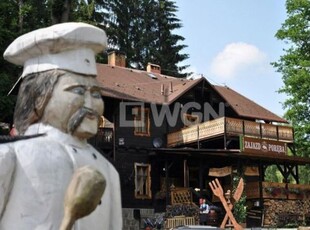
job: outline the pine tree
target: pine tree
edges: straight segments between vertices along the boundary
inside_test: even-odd
[[[72,21],[83,22],[94,25],[98,27],[105,28],[109,16],[108,12],[107,7],[108,2],[105,0],[86,0],[78,1],[76,0],[72,2],[71,7],[72,7],[71,11],[71,19]]]
[[[127,57],[127,66],[139,69],[145,69],[148,62],[160,65],[162,69],[163,74],[180,77],[185,76],[179,73],[187,66],[179,66],[179,63],[187,59],[189,55],[181,53],[186,46],[180,44],[185,38],[173,33],[182,26],[179,19],[176,16],[177,8],[174,2],[170,0],[8,0],[4,1],[0,1],[0,50],[2,54],[7,47],[15,38],[24,33],[56,23],[70,21],[80,21],[89,23],[107,30],[109,49],[115,49],[125,52]],[[2,58],[0,60],[1,90],[0,107],[1,121],[11,119],[13,113],[15,101],[15,97],[6,95],[9,91],[23,69],[10,64]],[[107,57],[103,55],[97,57],[98,62],[106,63]]]
[[[179,35],[173,34],[173,31],[182,27],[180,20],[176,17],[177,7],[173,1],[167,0],[158,0],[156,13],[156,19],[157,27],[156,25],[157,38],[156,47],[158,48],[155,57],[158,63],[161,67],[164,74],[175,76],[185,76],[179,73],[188,66],[177,67],[177,64],[187,59],[189,55],[179,53],[187,46],[178,44],[179,41],[184,41],[183,37]]]
[[[145,69],[148,62],[160,65],[162,69],[162,73],[165,74],[179,77],[184,76],[179,72],[188,66],[178,67],[178,64],[188,58],[188,54],[181,54],[181,51],[187,46],[178,44],[185,39],[181,36],[172,33],[175,30],[181,28],[180,20],[176,17],[177,7],[173,1],[165,0],[111,0],[109,4],[111,15],[109,25],[107,29],[111,49],[117,49],[126,53],[127,61],[127,65],[139,69]]]
[[[18,77],[18,68],[4,60],[1,54],[0,63],[0,86],[1,84],[0,93],[0,121],[3,122],[12,123],[13,117],[14,106],[16,98],[13,96],[7,96],[7,95],[14,83]],[[1,1],[0,4],[0,51],[2,55],[5,50],[12,41],[18,36],[20,29],[19,22],[19,18],[15,16],[19,14],[19,6],[17,1],[10,0],[6,1]]]

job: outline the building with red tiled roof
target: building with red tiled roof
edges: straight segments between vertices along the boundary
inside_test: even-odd
[[[97,64],[98,73],[98,77],[97,77],[103,88],[102,95],[105,96],[124,100],[135,101],[158,104],[170,104],[186,93],[198,84],[204,81],[206,85],[213,86],[215,90],[222,98],[223,102],[228,103],[231,108],[241,117],[247,118],[264,120],[267,122],[273,122],[288,123],[287,121],[264,108],[256,103],[233,90],[228,87],[212,85],[204,78],[199,78],[195,80],[189,79],[177,78],[156,73],[116,66],[105,64]]]
[[[170,104],[177,98],[202,80],[203,79],[193,80],[181,79],[150,72],[103,64],[97,64],[98,74],[97,80],[102,84],[103,89],[102,93],[104,96],[113,97],[125,100],[132,100],[141,101],[149,103],[162,104],[166,103]]]
[[[240,117],[247,118],[258,119],[263,120],[267,122],[273,122],[288,123],[286,120],[276,115],[270,111],[257,104],[253,101],[249,99],[230,88],[226,86],[220,86],[214,85],[214,88],[233,109]]]
[[[192,202],[198,204],[200,198],[206,199],[209,203],[220,208],[220,204],[209,189],[208,182],[217,176],[225,189],[232,187],[232,179],[236,174],[242,175],[247,182],[245,189],[249,210],[258,209],[258,215],[248,219],[250,227],[268,226],[270,219],[263,219],[263,210],[268,211],[267,201],[280,199],[285,200],[287,206],[293,207],[298,199],[302,202],[300,197],[295,196],[289,192],[295,190],[305,194],[306,199],[310,199],[310,187],[305,185],[299,185],[298,166],[310,164],[310,159],[296,156],[294,146],[294,136],[293,129],[287,121],[230,88],[211,84],[204,78],[193,80],[176,78],[161,74],[159,65],[149,64],[145,71],[126,68],[123,54],[119,55],[114,52],[109,57],[109,64],[97,64],[98,80],[102,88],[102,95],[105,105],[105,111],[101,121],[98,135],[90,141],[95,147],[115,165],[121,177],[122,203],[128,225],[123,229],[138,228],[143,219],[157,212],[163,212],[167,210],[167,206],[174,202],[171,198],[172,193],[171,186],[184,189],[191,192]],[[265,172],[270,165],[276,165],[283,177],[283,183],[271,183],[265,181]],[[275,194],[267,191],[274,188],[283,188],[283,192]],[[219,226],[221,220],[219,218],[211,224]],[[295,184],[288,183],[293,179]]]

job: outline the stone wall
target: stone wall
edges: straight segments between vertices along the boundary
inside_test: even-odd
[[[264,224],[263,222],[264,227],[281,227],[298,226],[306,224],[309,224],[310,218],[310,199],[304,200],[278,200],[270,199],[264,201]]]
[[[156,213],[155,214],[154,209],[136,209],[124,208],[122,209],[123,219],[123,230],[136,230],[145,229],[144,224],[144,219],[149,218],[153,223],[155,219],[164,214],[160,213]],[[134,215],[135,211],[137,216]]]

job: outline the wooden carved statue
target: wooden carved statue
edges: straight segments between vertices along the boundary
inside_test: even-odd
[[[86,141],[97,133],[99,117],[103,114],[104,105],[101,96],[101,88],[96,80],[97,73],[95,55],[105,49],[107,39],[104,31],[96,27],[83,23],[63,23],[30,32],[16,39],[7,49],[4,54],[4,58],[8,61],[24,67],[20,80],[20,85],[14,117],[14,122],[19,135],[30,138],[0,145],[0,230],[7,230],[59,230],[62,222],[62,229],[87,230],[122,230],[122,216],[119,175],[113,165]]]

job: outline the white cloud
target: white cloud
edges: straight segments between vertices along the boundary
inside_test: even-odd
[[[225,79],[229,79],[235,77],[240,71],[249,68],[258,67],[265,63],[266,58],[266,54],[258,49],[256,46],[249,44],[240,42],[238,43],[232,43],[225,46],[224,50],[219,53],[213,60],[211,64],[211,73],[220,78]]]

